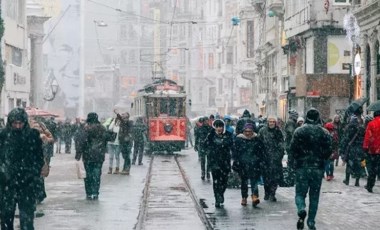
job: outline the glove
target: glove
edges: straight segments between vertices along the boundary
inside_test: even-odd
[[[361,167],[364,168],[366,167],[366,160],[362,160],[361,163]]]

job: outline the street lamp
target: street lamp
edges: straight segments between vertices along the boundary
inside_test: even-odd
[[[57,80],[55,78],[51,80],[49,89],[48,90],[47,95],[45,95],[43,99],[47,101],[52,101],[54,100],[57,93],[58,93],[59,87]]]

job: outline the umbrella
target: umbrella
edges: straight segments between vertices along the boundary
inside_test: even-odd
[[[49,111],[42,110],[38,108],[31,107],[27,107],[26,109],[25,107],[25,110],[28,115],[28,116],[32,116],[33,118],[33,116],[46,117],[58,117],[59,115],[53,113],[47,112]]]
[[[367,103],[369,99],[365,97],[363,98],[361,98],[351,102],[351,103],[348,108],[348,110],[351,110],[351,112],[354,112],[361,107],[366,103]]]
[[[374,102],[369,105],[367,109],[369,111],[380,111],[380,100],[378,100]]]

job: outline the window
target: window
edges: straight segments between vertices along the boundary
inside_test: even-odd
[[[252,21],[247,21],[247,58],[253,58],[254,56],[254,22]]]
[[[351,0],[333,0],[333,5],[350,5]]]
[[[213,53],[209,53],[208,60],[208,67],[210,70],[214,69],[214,54]]]
[[[227,57],[226,64],[233,64],[233,48],[234,47],[230,46],[228,47],[227,48],[227,55],[226,53]]]
[[[376,74],[378,74],[379,76],[380,72],[380,50],[379,50],[380,48],[379,41],[376,41],[375,47],[376,55]]]

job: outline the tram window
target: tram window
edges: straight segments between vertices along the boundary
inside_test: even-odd
[[[178,112],[177,111],[177,100],[174,98],[170,98],[169,101],[170,101],[169,106],[169,116],[177,116]]]

